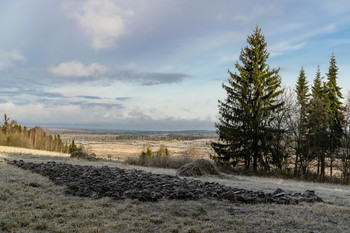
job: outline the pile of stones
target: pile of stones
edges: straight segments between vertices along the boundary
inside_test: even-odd
[[[246,203],[267,203],[290,204],[297,204],[300,202],[323,202],[321,198],[316,195],[314,191],[308,190],[303,193],[289,193],[279,189],[272,193],[265,193],[262,191],[250,191],[243,189],[230,187],[216,183],[184,178],[176,176],[156,174],[137,170],[131,170],[105,166],[100,167],[76,165],[52,162],[42,163],[34,163],[14,160],[7,162],[19,167],[48,177],[54,184],[66,186],[66,194],[84,197],[98,198],[109,197],[115,200],[122,200],[127,198],[136,199],[149,202],[165,199],[196,200],[205,198],[210,199],[223,200],[225,199],[233,202]]]

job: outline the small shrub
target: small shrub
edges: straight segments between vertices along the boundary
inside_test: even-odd
[[[150,149],[148,145],[147,148],[143,151],[141,153],[139,159],[140,165],[144,165],[150,160],[153,158],[153,153],[151,149]]]
[[[170,155],[170,153],[167,147],[163,146],[162,145],[158,151],[157,151],[156,155],[159,157],[168,158]]]
[[[72,142],[70,146],[69,147],[69,153],[72,153],[76,151],[83,151],[83,150],[82,146],[79,147],[76,145],[74,140],[72,140]]]
[[[196,216],[197,217],[205,215],[207,215],[207,211],[201,206],[198,206]]]
[[[168,168],[177,169],[186,164],[193,161],[191,160],[193,159],[186,157],[171,157],[170,153],[167,147],[163,146],[161,146],[159,150],[155,152],[154,152],[147,146],[144,151],[142,151],[138,159],[130,157],[126,159],[125,163],[133,165],[135,165],[151,167]]]

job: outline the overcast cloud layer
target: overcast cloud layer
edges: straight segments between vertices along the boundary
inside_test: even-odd
[[[226,97],[220,85],[228,79],[227,70],[235,71],[234,65],[242,48],[246,46],[246,38],[259,24],[267,41],[270,54],[269,64],[271,68],[280,68],[284,86],[294,86],[301,67],[305,69],[310,84],[314,78],[318,64],[324,77],[327,71],[331,54],[334,50],[339,70],[339,83],[345,96],[350,86],[348,75],[350,71],[350,3],[344,0],[334,1],[296,1],[224,0],[220,1],[192,0],[153,0],[149,1],[137,0],[128,1],[116,0],[49,0],[14,1],[3,0],[0,9],[0,114],[6,114],[22,124],[61,127],[148,130],[171,130],[204,129],[213,130],[218,113],[217,100]]]

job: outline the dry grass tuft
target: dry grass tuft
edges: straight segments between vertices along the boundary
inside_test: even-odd
[[[179,168],[177,172],[178,175],[183,176],[192,176],[197,177],[201,176],[214,175],[222,176],[221,172],[219,171],[213,163],[208,160],[202,159],[197,159],[190,163],[186,164]]]

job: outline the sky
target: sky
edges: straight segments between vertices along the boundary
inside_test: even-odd
[[[242,48],[247,45],[246,40],[258,24],[262,30],[270,56],[267,62],[270,68],[279,68],[283,86],[294,87],[300,71],[303,65],[308,81],[312,84],[318,64],[325,79],[332,53],[334,53],[339,71],[338,83],[345,98],[350,88],[350,2],[343,0],[332,1],[324,0],[219,0],[215,1],[203,0],[51,0],[1,0],[0,12],[0,115],[5,114],[22,125],[32,126],[39,125],[46,128],[117,129],[128,130],[215,130],[214,124],[218,118],[218,99],[224,100],[226,94],[221,85],[229,79],[228,70],[236,73],[235,66]]]

